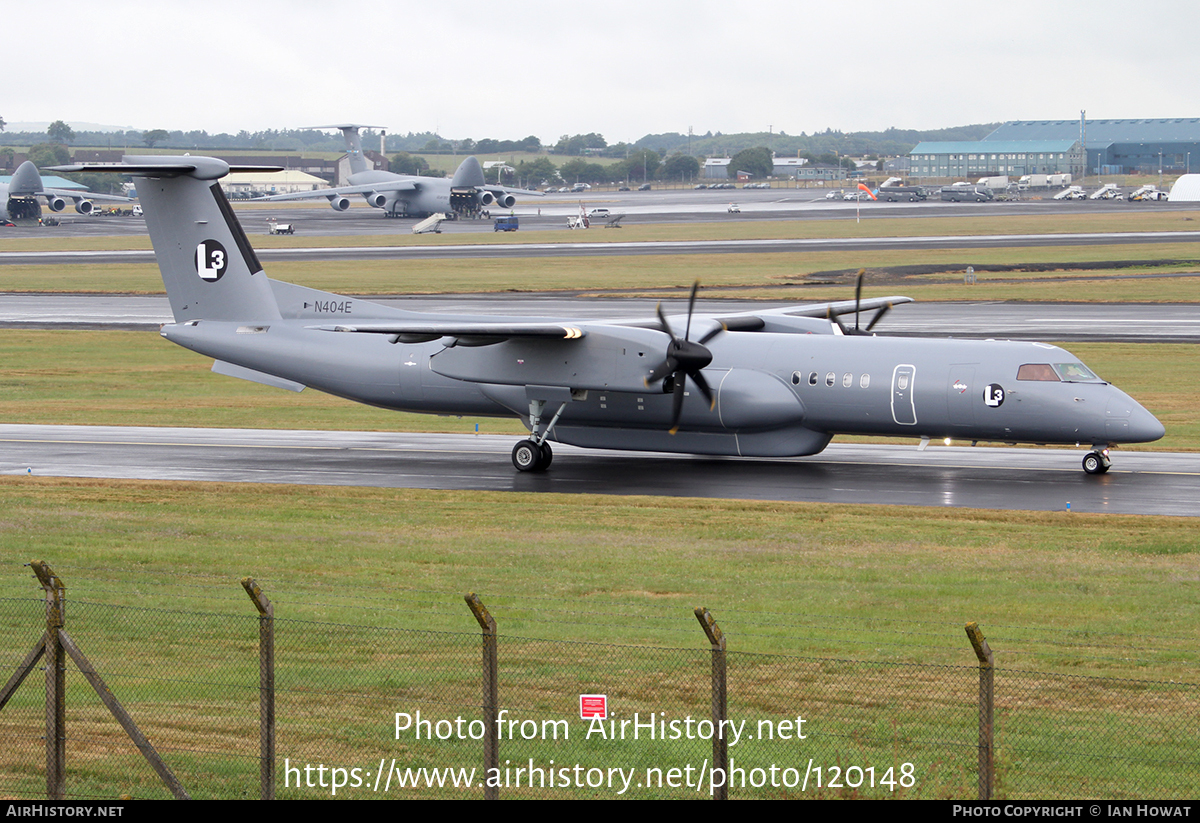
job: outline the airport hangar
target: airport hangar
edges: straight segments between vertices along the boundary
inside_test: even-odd
[[[1161,118],[1157,119],[1118,119],[1013,121],[1003,124],[980,141],[921,142],[910,153],[910,175],[921,177],[974,177],[979,176],[1069,173],[1077,177],[1087,174],[1157,173],[1160,169],[1173,173],[1189,173],[1193,155],[1200,166],[1200,118]]]

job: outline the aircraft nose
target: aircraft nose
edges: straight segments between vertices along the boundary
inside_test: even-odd
[[[1161,439],[1165,434],[1165,427],[1155,416],[1139,405],[1129,420],[1129,435],[1131,440],[1135,442],[1149,442]]]
[[[1108,404],[1106,412],[1106,426],[1110,440],[1117,442],[1151,442],[1162,438],[1165,434],[1165,427],[1155,416],[1127,395],[1122,392],[1120,396],[1112,398]]]

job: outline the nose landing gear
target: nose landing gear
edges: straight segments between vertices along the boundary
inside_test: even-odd
[[[1102,449],[1099,448],[1089,453],[1083,458],[1082,465],[1085,472],[1090,475],[1102,474],[1107,472],[1111,465],[1111,460],[1109,457],[1109,451],[1106,447]]]

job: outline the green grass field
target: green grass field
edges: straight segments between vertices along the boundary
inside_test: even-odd
[[[198,796],[254,796],[255,614],[236,580],[249,574],[264,586],[278,616],[280,758],[360,766],[393,756],[404,766],[477,765],[480,750],[467,744],[390,740],[392,712],[423,709],[427,718],[477,717],[479,639],[461,594],[476,590],[499,623],[503,704],[519,718],[569,719],[577,693],[607,692],[620,715],[707,716],[707,644],[690,611],[701,604],[711,610],[729,639],[731,717],[751,720],[807,716],[814,738],[799,748],[764,743],[732,752],[745,765],[804,765],[916,766],[917,785],[901,797],[973,797],[974,661],[962,624],[979,620],[997,657],[1000,797],[1173,797],[1183,792],[1196,755],[1189,729],[1197,707],[1194,636],[1198,540],[1190,519],[648,498],[44,479],[0,477],[0,544],[10,561],[0,586],[5,655],[20,656],[41,630],[36,600],[19,612],[12,605],[37,593],[22,560],[47,557],[68,586],[68,626]],[[80,683],[71,679],[72,785],[80,793],[160,795],[147,768],[121,752],[120,735]],[[502,743],[503,758],[622,767],[699,764],[704,744]],[[10,742],[35,734],[42,708],[36,688],[25,687],[0,732]],[[36,786],[36,775],[13,772],[41,754],[10,743],[0,761],[0,786]],[[888,791],[825,791],[806,796],[894,796]],[[327,792],[281,792],[292,797],[329,796]],[[737,796],[796,796],[751,790]]]
[[[699,278],[706,296],[809,302],[847,299],[853,295],[853,275],[860,266],[868,269],[864,297],[900,294],[927,301],[1025,300],[1043,302],[1200,302],[1200,266],[1154,263],[1189,258],[1196,251],[1189,243],[1118,246],[1083,246],[1052,249],[857,253],[851,258],[836,252],[536,258],[521,260],[457,260],[270,262],[266,270],[274,278],[336,293],[355,295],[546,291],[563,290],[619,296],[650,296],[686,299],[687,289]],[[90,265],[8,265],[0,268],[0,289],[12,292],[163,294],[162,283],[154,263]],[[944,266],[943,274],[896,277],[887,273],[890,267],[915,264]],[[1085,267],[1068,271],[989,271],[989,266],[1052,265],[1066,263]],[[977,270],[977,285],[963,286],[963,273],[969,264]],[[833,271],[842,273],[833,279],[809,275]],[[1134,261],[1114,270],[1109,264],[1115,260]],[[1146,273],[1179,276],[1137,278]],[[1089,271],[1087,262],[1094,261],[1098,267]]]

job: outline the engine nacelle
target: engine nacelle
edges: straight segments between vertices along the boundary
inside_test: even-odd
[[[512,194],[502,193],[495,195],[495,201],[498,206],[505,209],[511,209],[515,205],[516,199]]]
[[[81,214],[86,215],[92,214],[98,210],[98,207],[90,201],[85,199],[76,201],[75,206],[76,211]]]
[[[60,212],[64,210],[66,206],[66,200],[61,197],[50,197],[47,202],[48,208],[53,212]]]
[[[350,202],[348,198],[340,196],[337,196],[329,198],[330,205],[334,210],[339,212],[347,210],[350,206]]]
[[[495,201],[495,199],[491,192],[485,190],[477,192],[477,201],[479,205],[484,207],[492,205]]]
[[[375,208],[383,208],[386,204],[387,200],[386,195],[378,192],[370,192],[363,195],[368,204]]]

